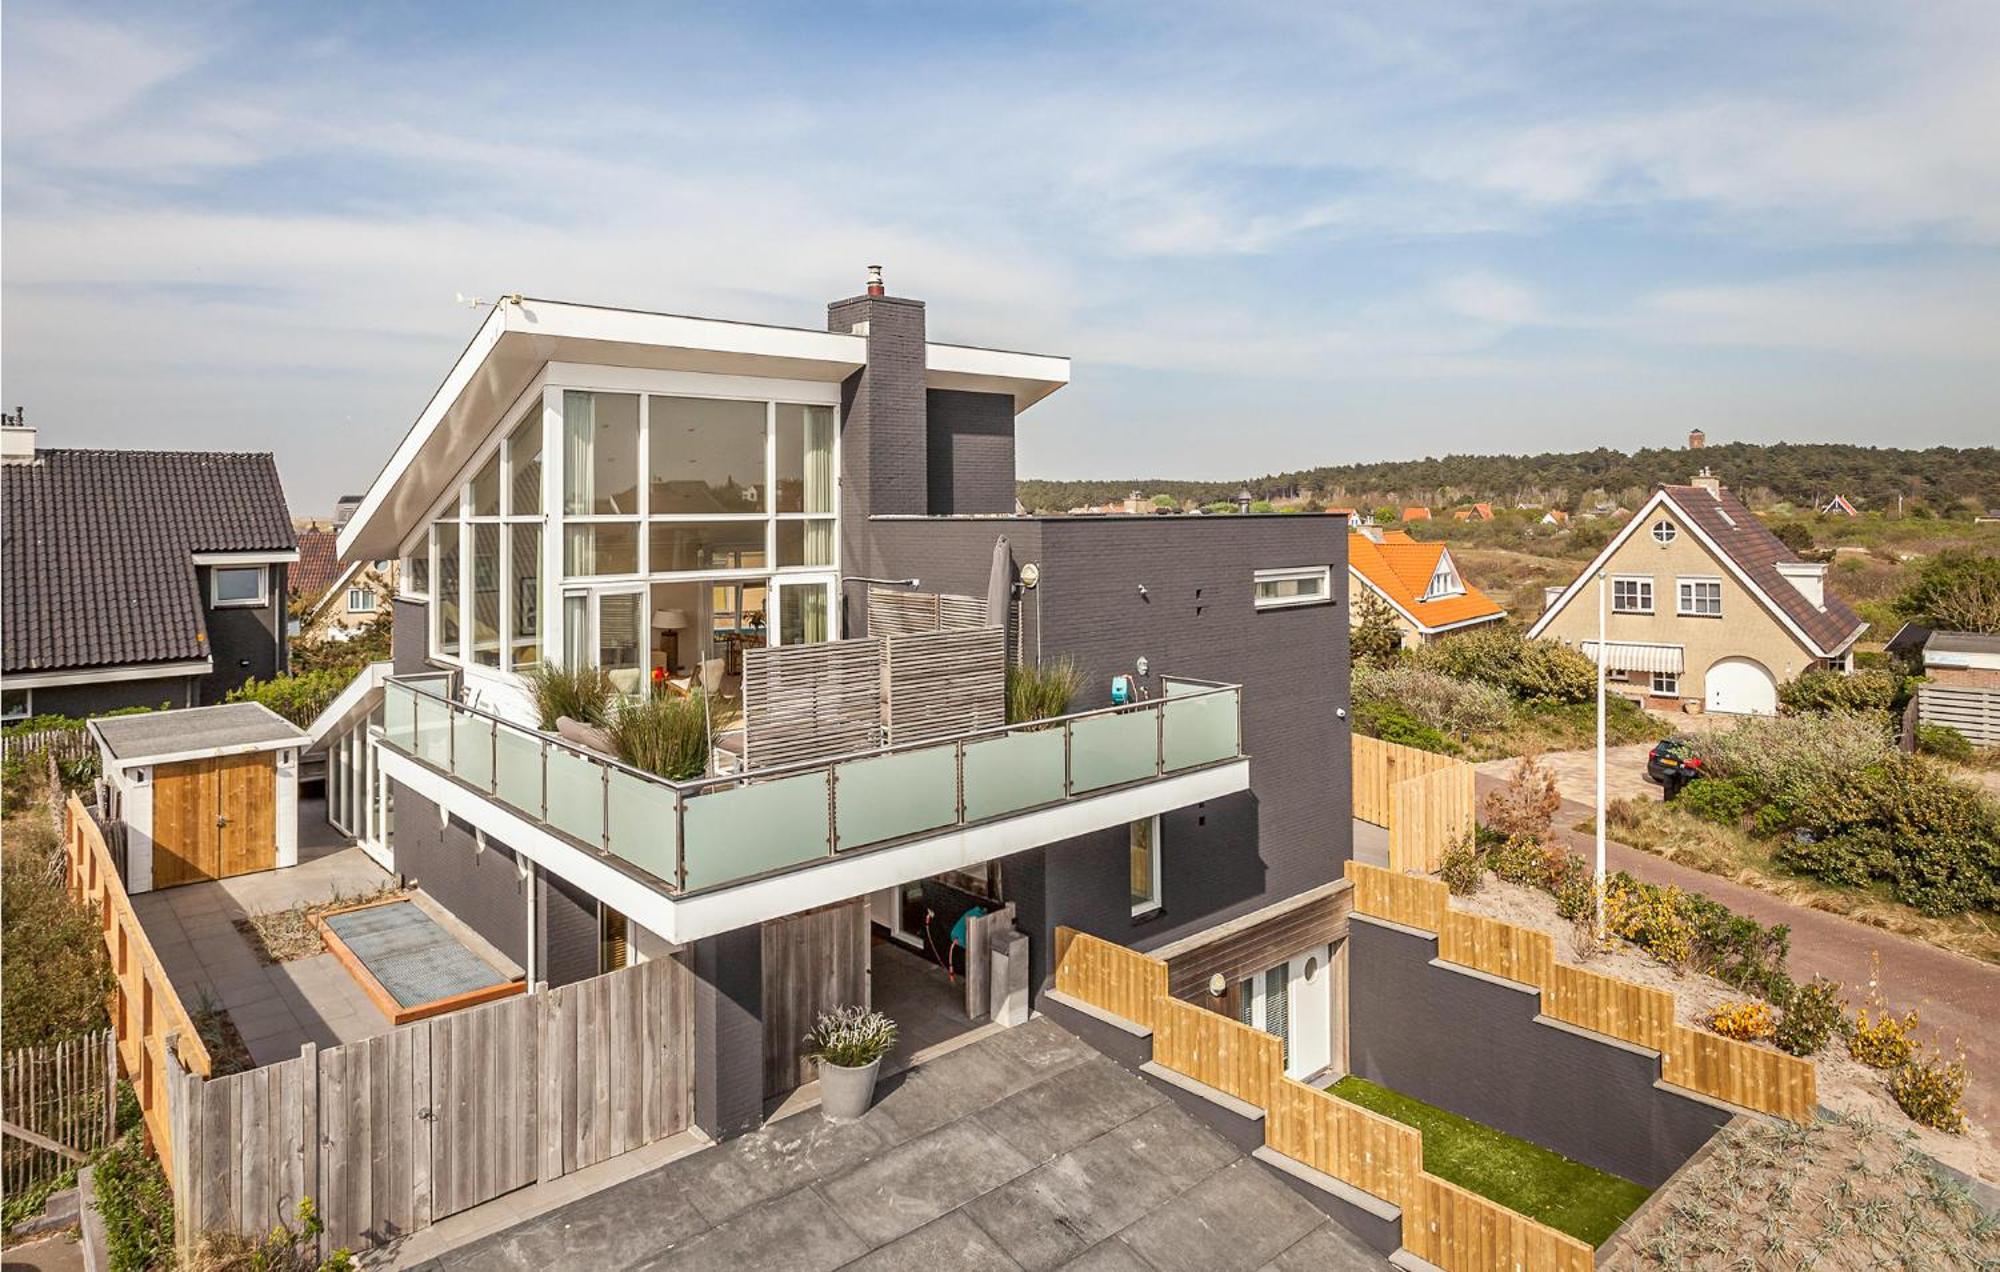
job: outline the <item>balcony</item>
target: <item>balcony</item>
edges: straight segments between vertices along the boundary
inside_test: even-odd
[[[1165,679],[1161,698],[832,759],[675,783],[450,699],[434,678],[410,677],[388,682],[379,736],[385,772],[632,915],[672,938],[680,940],[734,926],[1047,843],[1247,788],[1248,762],[1241,749],[1239,686]],[[603,865],[654,896],[605,896]],[[746,910],[740,902],[748,884],[795,884],[810,873],[813,886],[772,888]],[[693,902],[727,893],[738,903],[703,907],[717,916],[690,923]],[[833,877],[829,863],[871,863]]]

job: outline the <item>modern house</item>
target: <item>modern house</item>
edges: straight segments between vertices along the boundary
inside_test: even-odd
[[[1,431],[0,502],[5,504],[0,564],[4,564],[4,718],[13,720],[44,713],[80,717],[125,707],[214,705],[250,677],[269,677],[287,668],[285,605],[288,572],[299,552],[276,465],[269,454],[37,448],[35,429],[10,421]]]
[[[1692,703],[1714,713],[1773,714],[1779,685],[1813,666],[1851,670],[1853,645],[1868,625],[1826,587],[1826,565],[1801,560],[1705,468],[1688,486],[1661,486],[1571,583],[1557,592],[1528,634],[1561,641],[1597,657],[1599,596],[1594,584],[1602,575],[1606,616],[1605,663],[1624,691],[1652,706],[1673,708]]]
[[[1365,526],[1351,530],[1347,546],[1351,596],[1356,599],[1348,614],[1352,624],[1362,622],[1365,606],[1361,598],[1368,595],[1385,605],[1403,637],[1403,646],[1412,648],[1447,634],[1505,619],[1507,610],[1466,581],[1444,543],[1419,542],[1405,532]]]
[[[1201,983],[1222,985],[1212,1005],[1287,1038],[1287,1068],[1303,1076],[1335,1061],[1345,910],[1330,902],[1351,849],[1344,517],[1018,516],[1014,499],[1016,421],[1070,379],[1068,359],[932,341],[924,303],[887,294],[876,272],[864,293],[827,305],[824,329],[780,327],[515,297],[496,305],[339,533],[343,561],[398,560],[394,671],[359,681],[314,731],[328,738],[330,816],[539,981],[557,987],[633,960],[674,957],[692,970],[693,1121],[713,1135],[741,1130],[808,1074],[797,1045],[814,1012],[840,1003],[953,994],[941,962],[983,973],[975,915],[994,915],[1024,934],[1031,993],[1049,976],[1058,926],[1144,949],[1203,949]],[[546,661],[601,668],[625,695],[705,690],[715,740],[706,774],[673,782],[617,761],[585,730],[544,731],[522,678]],[[1082,673],[1066,717],[1007,721],[1006,668],[1064,662]]]

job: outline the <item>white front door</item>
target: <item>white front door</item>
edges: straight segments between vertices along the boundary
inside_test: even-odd
[[[1283,1040],[1284,1074],[1296,1078],[1305,1078],[1327,1067],[1332,1061],[1333,976],[1330,947],[1315,947],[1244,981],[1238,1019]]]

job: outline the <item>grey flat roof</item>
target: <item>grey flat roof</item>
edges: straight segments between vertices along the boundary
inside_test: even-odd
[[[114,757],[127,763],[157,756],[220,750],[259,750],[304,744],[308,735],[261,704],[249,702],[94,719],[91,723]]]
[[[1934,630],[1925,645],[1926,652],[1987,653],[2000,653],[2000,635],[1951,631]]]

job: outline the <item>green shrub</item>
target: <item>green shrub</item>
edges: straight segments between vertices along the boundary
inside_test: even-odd
[[[307,726],[351,683],[357,671],[352,668],[331,667],[261,680],[253,678],[228,693],[226,701],[260,703],[287,720],[302,727]]]
[[[1752,918],[1738,914],[1704,894],[1684,893],[1683,903],[1693,927],[1692,965],[1733,987],[1781,1002],[1793,988],[1787,970],[1789,943],[1789,925],[1764,925]]]
[[[1892,710],[1903,695],[1902,678],[1892,672],[1879,670],[1859,671],[1851,674],[1820,668],[1811,668],[1779,687],[1779,704],[1789,714],[1822,714],[1834,712],[1865,712],[1886,713]]]
[[[1788,835],[1778,845],[1773,856],[1778,863],[1805,875],[1843,886],[1865,886],[1874,878],[1886,875],[1894,869],[1894,854],[1885,833],[1871,827],[1856,832],[1819,839],[1807,835]]]
[[[1796,987],[1784,1000],[1773,1040],[1780,1049],[1797,1056],[1809,1056],[1819,1052],[1846,1023],[1840,983],[1816,975],[1810,982]]]
[[[1539,888],[1545,887],[1549,877],[1549,852],[1536,839],[1515,835],[1488,853],[1489,863],[1495,874],[1507,882]]]
[[[1559,917],[1573,921],[1582,919],[1593,914],[1595,907],[1595,876],[1591,864],[1578,854],[1570,853],[1564,855],[1558,868],[1552,872],[1550,887]]]
[[[1008,723],[1020,723],[1059,717],[1068,713],[1073,700],[1082,687],[1084,677],[1081,667],[1072,659],[1063,656],[1035,665],[1009,665],[1006,671],[1005,684]]]
[[[193,1251],[178,1263],[178,1272],[346,1272],[356,1266],[351,1251],[340,1247],[324,1262],[317,1255],[317,1244],[325,1228],[312,1197],[301,1198],[296,1209],[297,1229],[282,1223],[260,1236],[213,1229],[202,1232]]]
[[[1443,754],[1458,754],[1462,748],[1436,728],[1424,724],[1399,705],[1390,702],[1375,701],[1355,704],[1353,715],[1355,728],[1364,735],[1401,745]]]
[[[131,1272],[173,1266],[174,1219],[171,1191],[157,1159],[144,1149],[139,1135],[132,1131],[96,1158],[94,1177],[96,1202],[106,1229],[109,1267],[115,1272]]]
[[[1823,789],[1844,787],[1895,753],[1886,728],[1872,717],[1845,712],[1811,716],[1752,717],[1708,735],[1699,745],[1708,778],[1740,778],[1761,802],[1791,809],[1806,807],[1820,798]]]
[[[1950,1133],[1962,1133],[1965,1128],[1965,1119],[1961,1104],[1968,1079],[1963,1057],[1948,1062],[1934,1053],[1907,1061],[1898,1069],[1891,1082],[1891,1095],[1907,1115],[1919,1124]]]
[[[1507,726],[1512,705],[1505,691],[1487,683],[1458,679],[1404,660],[1382,668],[1359,663],[1353,668],[1351,695],[1357,709],[1370,702],[1396,705],[1420,723],[1448,735],[1491,732]]]
[[[1500,687],[1514,697],[1527,701],[1578,703],[1595,701],[1596,665],[1575,649],[1549,641],[1529,641],[1518,631],[1487,625],[1422,646],[1413,657],[1418,664],[1463,680],[1475,680]]]
[[[1856,846],[1848,852],[1786,847],[1786,862],[1802,869],[1815,861],[1851,880],[1865,865],[1873,876],[1889,879],[1899,900],[1931,916],[1947,916],[1978,908],[1993,908],[2000,899],[2000,810],[1980,788],[1959,779],[1930,758],[1893,753],[1841,783],[1825,786],[1791,815],[1790,822],[1816,841],[1846,841]]]
[[[72,903],[62,876],[60,836],[44,818],[32,817],[10,823],[0,858],[0,890],[4,890],[4,906],[0,906],[0,947],[6,955],[0,963],[0,1030],[10,1047],[40,1045],[104,1027],[108,1022],[105,1004],[113,982],[95,913]]]
[[[614,710],[605,730],[619,759],[628,764],[673,781],[685,781],[705,774],[710,756],[709,719],[705,700],[699,689],[689,696],[671,695],[621,702]]]
[[[1446,850],[1441,860],[1439,875],[1452,895],[1466,896],[1476,893],[1483,882],[1484,866],[1479,851],[1470,836]]]
[[[1973,744],[1964,734],[1948,726],[1922,723],[1916,725],[1916,744],[1919,752],[1947,760],[1962,763],[1970,762],[1975,754]]]
[[[1694,781],[1681,792],[1677,802],[1683,810],[1701,819],[1725,826],[1737,826],[1756,803],[1754,792],[1740,779],[1719,778]]]
[[[588,725],[602,727],[609,723],[612,704],[618,696],[609,674],[596,665],[572,669],[550,662],[543,662],[523,676],[537,709],[543,731],[555,731],[559,717],[566,717]]]

